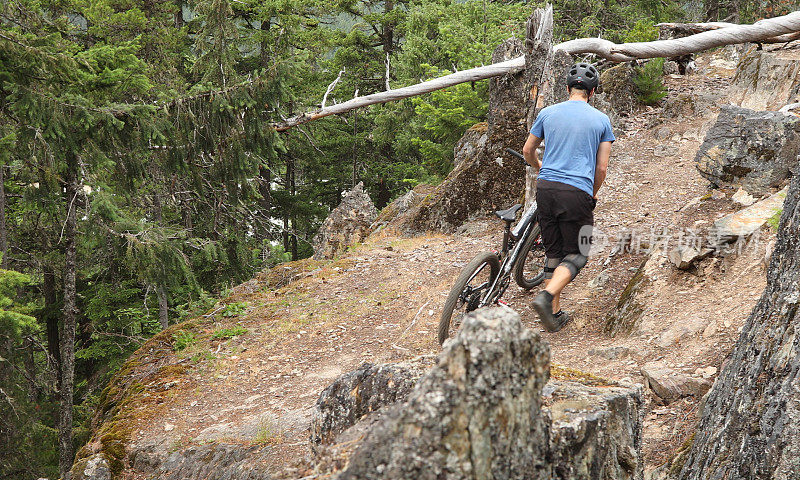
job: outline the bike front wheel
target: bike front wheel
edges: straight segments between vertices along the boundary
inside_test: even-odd
[[[498,255],[491,252],[484,252],[479,254],[465,266],[451,289],[444,306],[438,329],[438,340],[441,345],[448,338],[457,331],[465,314],[478,308],[482,300],[497,277],[500,267]]]
[[[532,226],[532,230],[526,239],[519,253],[513,272],[515,282],[525,290],[529,290],[538,285],[544,280],[544,274],[545,254],[541,239],[541,230],[538,223]]]

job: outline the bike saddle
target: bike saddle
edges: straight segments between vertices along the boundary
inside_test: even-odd
[[[514,221],[517,211],[522,208],[523,205],[517,204],[508,209],[496,211],[495,214],[501,219],[505,221],[510,221],[508,222]]]

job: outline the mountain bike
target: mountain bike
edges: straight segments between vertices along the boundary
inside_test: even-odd
[[[504,235],[500,251],[481,252],[476,256],[462,269],[445,302],[438,329],[438,340],[441,345],[460,327],[461,320],[466,313],[488,305],[502,303],[501,297],[508,288],[512,276],[517,284],[527,291],[544,281],[544,249],[537,217],[537,205],[535,200],[523,214],[519,222],[512,228],[517,212],[522,208],[522,204],[517,204],[508,209],[496,211],[495,215],[505,222]],[[524,161],[524,156],[509,148],[505,148],[507,152]]]

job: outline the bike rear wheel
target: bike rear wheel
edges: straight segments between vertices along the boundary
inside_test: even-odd
[[[441,345],[445,340],[455,333],[460,326],[461,320],[466,313],[476,309],[499,273],[500,266],[498,256],[491,252],[484,252],[479,254],[465,266],[451,289],[444,306],[438,329],[438,340]]]
[[[521,249],[513,271],[514,279],[517,284],[525,290],[529,290],[538,285],[544,280],[544,271],[545,255],[544,248],[541,242],[541,230],[538,223],[532,226],[532,230],[526,239]]]

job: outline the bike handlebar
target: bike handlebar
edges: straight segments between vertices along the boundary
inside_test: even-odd
[[[506,148],[505,151],[510,154],[516,157],[517,157],[524,162],[525,162],[525,159],[523,155],[516,151],[510,148]]]

